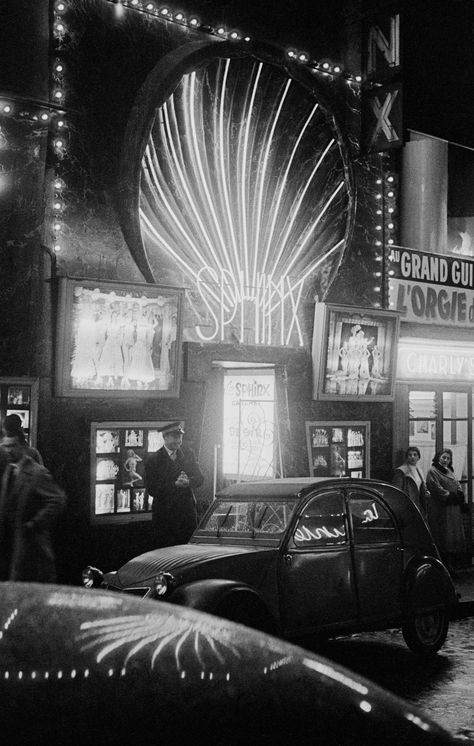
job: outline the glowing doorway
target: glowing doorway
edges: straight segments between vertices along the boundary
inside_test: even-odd
[[[272,367],[262,369],[224,370],[222,462],[223,477],[227,480],[243,481],[247,480],[273,478],[281,471],[276,413],[275,372]]]

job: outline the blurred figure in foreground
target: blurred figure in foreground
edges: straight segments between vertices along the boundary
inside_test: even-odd
[[[0,580],[43,582],[55,582],[56,578],[55,560],[52,543],[51,531],[58,517],[64,509],[66,498],[64,492],[54,481],[48,470],[37,462],[30,454],[30,449],[21,433],[13,435],[4,435],[0,447]]]

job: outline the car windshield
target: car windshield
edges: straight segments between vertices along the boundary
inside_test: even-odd
[[[294,500],[236,501],[220,500],[215,503],[211,512],[200,525],[199,532],[211,533],[217,537],[231,535],[258,538],[269,536],[276,538],[286,530],[296,505]]]

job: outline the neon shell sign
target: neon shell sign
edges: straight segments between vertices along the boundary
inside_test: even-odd
[[[212,58],[181,76],[173,92],[150,109],[150,85],[145,85],[142,94],[152,122],[142,149],[138,204],[139,233],[148,272],[153,278],[189,288],[188,298],[192,313],[195,338],[201,341],[303,346],[302,305],[307,296],[312,300],[318,273],[331,273],[338,265],[348,238],[352,202],[345,153],[334,120],[312,92],[291,78],[282,69],[251,57]]]

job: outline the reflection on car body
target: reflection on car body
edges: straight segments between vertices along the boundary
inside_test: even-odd
[[[316,743],[326,746],[447,746],[455,740],[414,706],[339,665],[279,639],[207,614],[170,604],[131,598],[124,594],[53,585],[21,583],[0,583],[0,608],[3,622],[0,640],[0,723],[2,742],[11,746],[66,744],[74,746],[102,746],[211,744],[215,746],[281,746]]]
[[[330,635],[401,626],[408,647],[420,654],[435,653],[443,644],[446,637],[451,606],[457,602],[454,587],[421,514],[405,494],[392,485],[377,480],[300,478],[237,483],[223,490],[218,494],[188,544],[157,549],[134,558],[117,571],[103,574],[89,566],[83,573],[84,584],[90,587],[97,582],[106,588],[193,607],[293,639],[315,634]]]

